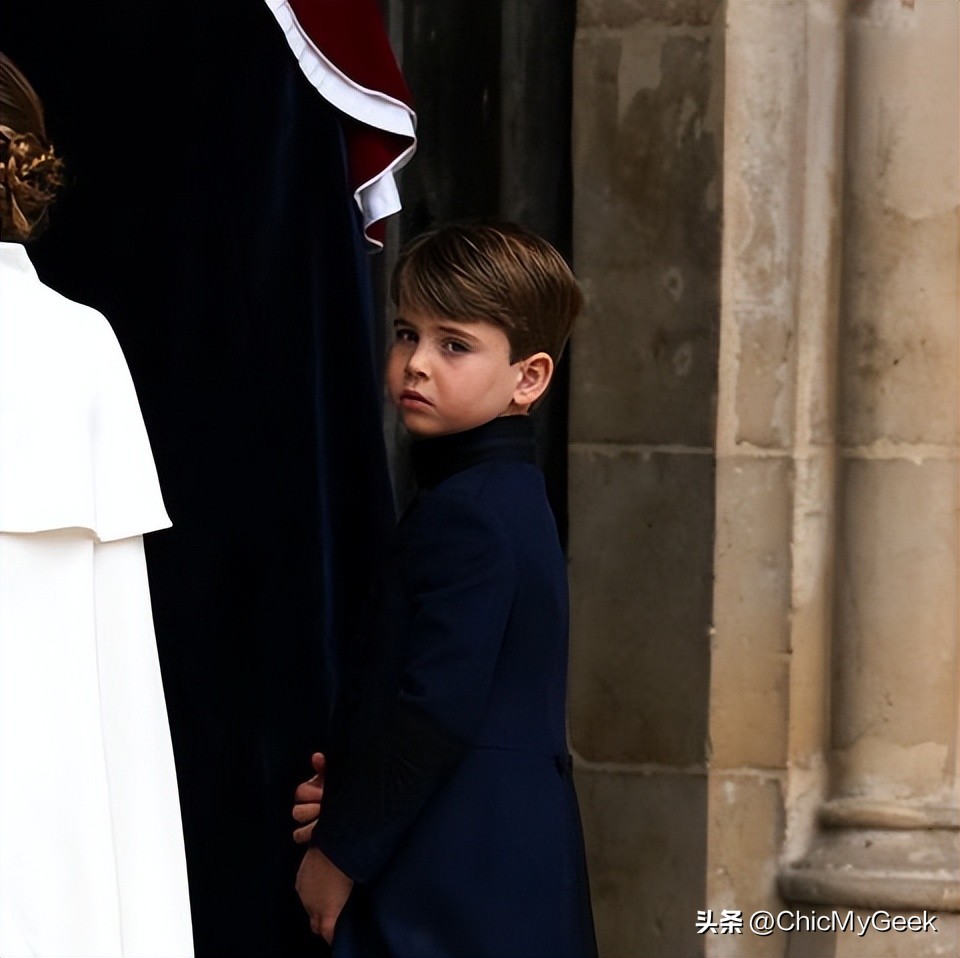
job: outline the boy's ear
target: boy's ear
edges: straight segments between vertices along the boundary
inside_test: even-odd
[[[519,379],[512,398],[514,403],[519,406],[529,407],[541,397],[549,385],[554,371],[554,363],[551,357],[546,352],[538,352],[520,361],[516,364],[519,370]]]

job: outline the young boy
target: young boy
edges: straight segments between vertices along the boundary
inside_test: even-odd
[[[580,825],[565,736],[568,606],[565,562],[535,456],[530,410],[545,393],[583,298],[561,255],[541,238],[513,224],[446,226],[416,239],[400,254],[390,290],[398,311],[386,375],[388,393],[410,435],[418,495],[399,521],[396,546],[357,649],[356,674],[338,704],[333,747],[328,751],[325,774],[298,788],[294,817],[302,823],[312,819],[323,786],[322,812],[296,836],[309,844],[296,884],[313,929],[333,943],[334,955],[362,958],[585,958],[596,953]]]

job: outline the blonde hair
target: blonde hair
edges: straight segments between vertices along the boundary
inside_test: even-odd
[[[541,351],[558,361],[583,302],[582,293],[569,267],[557,250],[539,235],[509,221],[444,225],[416,237],[402,249],[391,278],[391,297],[395,305],[466,322],[491,322],[502,329],[510,342],[512,363]]]
[[[0,52],[0,239],[22,242],[37,237],[46,225],[48,209],[63,182],[63,164],[46,137],[42,106],[37,95],[25,77],[6,55]]]

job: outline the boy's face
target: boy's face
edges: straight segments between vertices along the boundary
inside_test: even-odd
[[[404,425],[416,437],[430,437],[465,431],[505,414],[525,412],[527,408],[514,402],[522,375],[521,364],[511,364],[509,340],[499,327],[487,322],[465,322],[423,314],[406,308],[401,302],[400,313],[395,321],[395,336],[387,362],[386,382],[390,399],[398,409]]]

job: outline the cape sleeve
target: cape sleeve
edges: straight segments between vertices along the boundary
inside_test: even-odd
[[[116,540],[170,526],[164,505],[154,461],[132,378],[112,327],[100,313],[35,287],[16,301],[19,321],[4,322],[0,363],[0,532],[25,533],[64,528],[88,528],[102,541]]]
[[[164,506],[155,464],[134,384],[120,346],[105,319],[101,328],[102,338],[97,393],[92,420],[92,458],[94,474],[95,506],[94,532],[101,541],[110,541],[169,527],[171,523]]]
[[[433,495],[428,515],[415,525],[403,554],[414,613],[403,641],[405,650],[400,690],[379,733],[344,754],[329,766],[322,810],[311,841],[354,881],[367,882],[384,866],[429,799],[453,771],[479,729],[487,710],[492,679],[518,579],[512,552],[492,518],[485,517],[470,500]]]

